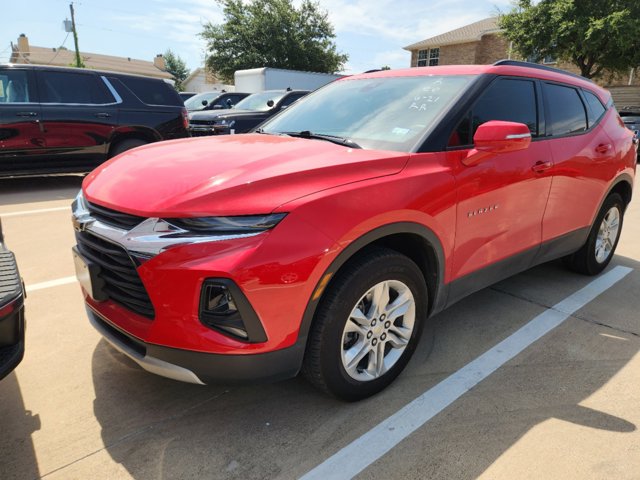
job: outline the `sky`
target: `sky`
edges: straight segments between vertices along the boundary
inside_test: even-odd
[[[321,8],[327,11],[335,29],[337,50],[350,56],[343,73],[352,74],[387,65],[393,69],[409,67],[410,53],[402,47],[511,9],[511,0],[319,0]],[[190,70],[203,65],[206,44],[198,35],[206,23],[223,23],[222,11],[215,0],[78,0],[74,4],[80,51],[141,59],[150,61],[158,54],[170,49],[185,61]],[[10,41],[16,43],[20,33],[26,34],[31,45],[46,47],[64,46],[73,50],[73,37],[64,33],[63,20],[69,17],[69,0],[31,0],[13,1],[3,0],[0,21],[0,63],[7,62],[10,54]],[[299,4],[301,0],[294,0],[294,4]]]

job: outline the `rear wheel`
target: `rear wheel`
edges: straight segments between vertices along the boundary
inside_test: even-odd
[[[126,151],[139,146],[147,144],[148,142],[144,140],[132,138],[133,139],[125,139],[118,142],[112,147],[109,156],[111,158],[120,154]]]
[[[415,263],[408,258],[392,250],[375,249],[354,260],[338,273],[318,308],[310,336],[303,368],[304,373],[316,386],[344,400],[355,401],[377,393],[391,383],[405,367],[414,351],[427,315],[427,288],[421,272]],[[429,336],[434,334],[429,328]]]
[[[621,196],[615,192],[608,196],[596,218],[585,245],[577,252],[565,259],[567,266],[577,272],[588,275],[595,275],[603,271],[612,259],[619,240],[622,227],[624,210],[624,203]]]

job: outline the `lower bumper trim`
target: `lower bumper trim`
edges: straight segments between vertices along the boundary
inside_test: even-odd
[[[119,330],[90,307],[86,306],[87,312],[91,323],[105,338],[115,348],[136,362],[147,371],[166,377],[185,382],[200,384],[239,384],[273,382],[295,377],[301,369],[304,351],[304,344],[296,344],[290,347],[266,353],[250,354],[220,354],[200,352],[163,346],[142,342]]]
[[[126,336],[118,331],[103,320],[97,313],[87,306],[87,312],[90,322],[98,331],[114,348],[127,356],[137,363],[144,369],[152,373],[165,377],[184,382],[205,385],[194,373],[187,369],[164,361],[149,355],[143,349],[137,348],[122,339]]]

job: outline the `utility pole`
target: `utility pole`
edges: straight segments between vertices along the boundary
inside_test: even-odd
[[[76,65],[75,66],[79,68],[84,68],[85,66],[82,61],[80,55],[78,44],[78,38],[75,23],[74,11],[73,2],[69,4],[70,10],[73,35],[74,39],[75,49]]]

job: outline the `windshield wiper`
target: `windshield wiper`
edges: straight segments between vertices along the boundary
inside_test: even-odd
[[[337,136],[325,134],[315,133],[308,130],[296,132],[281,132],[279,133],[293,137],[313,139],[318,139],[328,141],[340,145],[352,148],[361,149],[362,147],[356,143],[349,139]]]

